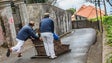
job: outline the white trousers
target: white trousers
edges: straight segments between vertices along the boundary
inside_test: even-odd
[[[54,48],[53,37],[53,33],[47,32],[43,33],[41,33],[41,37],[43,41],[45,50],[46,51],[46,55],[49,56],[54,57],[55,55]]]
[[[20,40],[16,38],[17,43],[14,47],[10,48],[13,50],[11,51],[18,52],[18,54],[21,50],[22,45],[23,47],[24,41]]]

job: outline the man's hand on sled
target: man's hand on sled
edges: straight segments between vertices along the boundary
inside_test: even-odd
[[[40,39],[38,40],[43,41],[41,37],[38,38]]]

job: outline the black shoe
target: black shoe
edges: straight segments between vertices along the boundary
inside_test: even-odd
[[[11,52],[9,48],[8,49],[6,55],[8,58],[10,56],[10,52]]]

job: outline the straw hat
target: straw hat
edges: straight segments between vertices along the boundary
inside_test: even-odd
[[[44,13],[44,17],[49,17],[49,13]]]

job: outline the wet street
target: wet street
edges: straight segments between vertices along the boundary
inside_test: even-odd
[[[30,57],[34,56],[36,53],[35,49],[33,48],[35,47],[33,47],[29,49],[23,53],[23,57],[19,58],[17,57],[13,57],[13,56],[8,58],[5,61],[1,62],[0,63],[86,63],[87,59],[87,54],[91,45],[92,45],[95,40],[96,36],[96,31],[93,29],[89,28],[85,28],[83,29],[76,29],[74,30],[69,34],[61,39],[61,42],[65,44],[70,44],[70,46],[71,52],[66,53],[57,57],[56,59],[42,58],[31,59]]]

